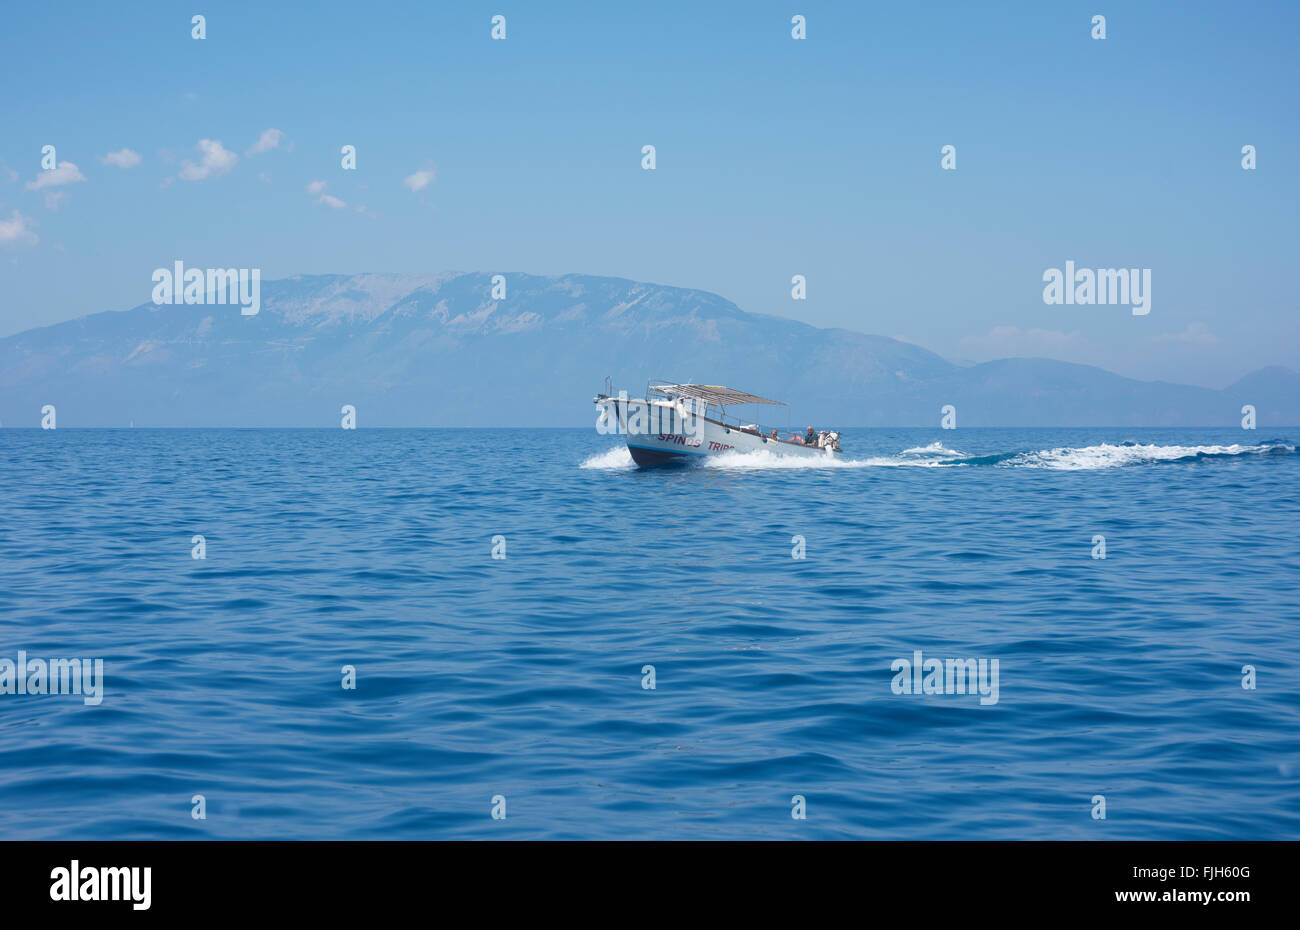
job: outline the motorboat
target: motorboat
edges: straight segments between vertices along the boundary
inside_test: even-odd
[[[727,408],[788,407],[785,403],[719,385],[680,383],[656,379],[648,382],[644,397],[630,398],[625,390],[614,393],[610,379],[606,379],[605,390],[592,399],[598,410],[597,432],[624,435],[632,458],[639,467],[695,463],[705,457],[759,452],[802,458],[837,459],[841,454],[838,432],[827,430],[782,434],[778,429],[760,424],[758,417],[742,418]]]

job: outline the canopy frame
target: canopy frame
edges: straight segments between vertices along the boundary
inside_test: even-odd
[[[672,383],[653,379],[647,386],[647,393],[655,392],[700,400],[707,404],[721,408],[732,405],[755,404],[781,406],[790,406],[784,402],[778,401],[719,385],[704,385],[689,383]]]

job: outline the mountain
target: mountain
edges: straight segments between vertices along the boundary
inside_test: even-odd
[[[1126,378],[1093,367],[1040,359],[1007,359],[979,364],[954,364],[927,350],[892,339],[745,312],[714,293],[595,276],[506,274],[507,300],[491,301],[491,274],[304,276],[261,283],[261,312],[249,317],[230,305],[153,305],[94,315],[0,339],[0,423],[36,427],[43,404],[56,405],[61,426],[337,426],[342,404],[356,405],[359,426],[577,426],[595,422],[590,400],[607,374],[635,397],[651,377],[727,384],[791,402],[795,424],[937,426],[943,405],[956,405],[959,426],[1239,426],[1241,404],[1255,404],[1261,427],[1300,423],[1300,374],[1281,368],[1262,369],[1222,391]]]

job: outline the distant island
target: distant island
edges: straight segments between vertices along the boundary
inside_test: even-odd
[[[42,405],[56,405],[59,427],[338,426],[342,404],[356,406],[359,426],[586,426],[595,423],[591,399],[608,374],[618,386],[637,393],[651,377],[724,384],[789,401],[795,417],[835,426],[938,426],[943,405],[956,406],[959,427],[1000,426],[1240,426],[1242,405],[1254,405],[1260,430],[1300,424],[1300,374],[1282,367],[1264,368],[1221,390],[1125,378],[1095,367],[1033,357],[958,365],[918,346],[888,338],[746,312],[714,293],[598,276],[483,272],[428,275],[378,274],[304,276],[261,282],[260,311],[250,316],[231,304],[144,304],[126,311],[104,312],[0,339],[0,421],[7,426],[38,426]],[[493,300],[494,276],[504,278],[506,299]]]

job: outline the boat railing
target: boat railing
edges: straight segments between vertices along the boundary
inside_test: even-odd
[[[753,426],[761,433],[763,429],[757,419],[747,418],[734,414],[728,413],[723,409],[714,408],[716,413],[705,417],[719,424],[738,431],[745,427]],[[769,432],[772,427],[768,426]]]
[[[752,418],[728,412],[726,408],[713,402],[694,407],[706,420],[729,429],[756,435],[767,441],[774,441],[772,433],[777,433],[775,441],[803,446],[802,435],[792,431],[788,417],[789,407],[787,406],[787,422],[783,428],[770,423],[764,425],[756,416]],[[698,399],[684,396],[672,390],[678,383],[662,379],[649,379],[643,401],[678,406],[687,400],[693,405],[698,404]],[[605,393],[596,397],[601,399],[613,396],[612,379],[606,378]],[[752,405],[736,404],[743,407]]]
[[[763,424],[757,417],[757,405],[737,405],[741,406],[755,406],[754,417],[749,417],[729,412],[727,408],[712,404],[706,404],[703,410],[704,418],[729,429],[748,432],[744,427],[754,427],[756,434],[770,441],[772,432],[778,432],[777,441],[799,445],[803,442],[796,442],[788,418],[790,408],[787,405],[787,423],[783,426],[771,423]],[[664,389],[673,387],[679,383],[663,379],[654,378],[647,381],[645,399],[678,403],[683,399],[674,392]]]
[[[775,424],[761,425],[757,417],[749,417],[727,412],[727,408],[712,404],[704,404],[702,412],[705,419],[728,428],[742,431],[743,427],[754,426],[758,434],[767,438]],[[646,399],[674,402],[679,402],[683,399],[678,394],[663,389],[674,386],[679,383],[662,379],[651,379],[647,382]]]

